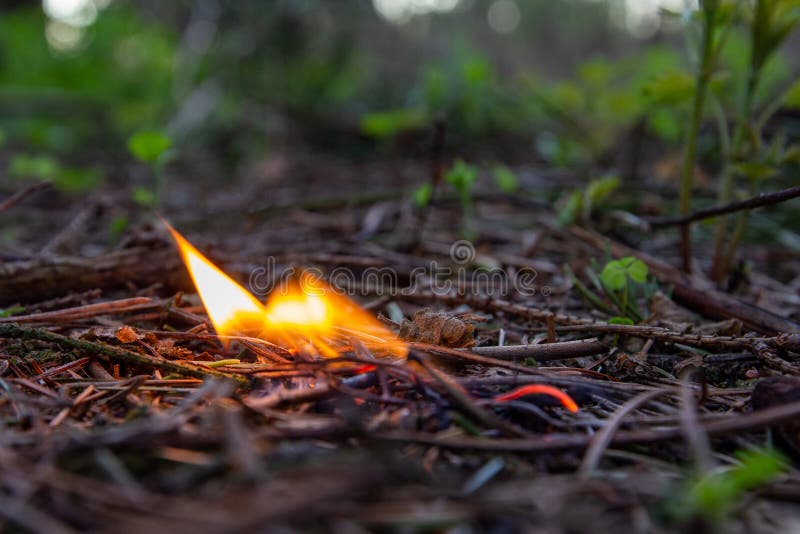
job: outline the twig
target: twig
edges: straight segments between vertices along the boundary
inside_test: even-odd
[[[34,184],[12,195],[0,204],[0,213],[9,209],[30,195],[51,185],[50,182],[45,181]]]
[[[430,434],[397,432],[373,435],[377,439],[398,442],[415,442],[453,449],[513,452],[546,452],[585,449],[591,442],[593,436],[584,435],[552,434],[542,438],[506,439],[489,439],[465,437],[455,438],[442,438]],[[708,435],[719,435],[759,429],[796,419],[800,414],[800,401],[786,404],[746,414],[739,414],[706,423],[700,426]],[[668,441],[681,437],[681,427],[668,427],[622,432],[617,433],[610,443],[617,446]]]
[[[109,313],[119,313],[151,308],[162,306],[159,302],[147,297],[137,297],[103,302],[88,305],[32,314],[6,317],[0,318],[0,323],[39,323],[46,324],[54,322],[65,322],[88,318]]]
[[[763,193],[747,199],[700,210],[681,216],[650,217],[642,219],[652,228],[666,227],[685,224],[696,221],[736,212],[784,202],[795,198],[800,197],[800,186],[796,186],[779,191],[770,193]]]
[[[156,357],[119,348],[104,344],[82,340],[73,339],[41,329],[28,328],[13,324],[0,324],[0,338],[33,339],[57,344],[62,347],[67,347],[90,354],[104,361],[113,362],[121,361],[129,364],[153,367],[168,373],[174,373],[201,378],[214,377],[232,379],[242,384],[247,382],[245,378],[221,372],[208,368],[156,358]]]
[[[607,344],[595,338],[591,339],[530,345],[493,346],[481,347],[475,347],[470,350],[474,353],[504,360],[516,360],[528,358],[532,358],[539,362],[550,361],[587,356],[603,353],[609,349]]]
[[[644,392],[629,400],[610,417],[589,443],[588,447],[577,473],[584,477],[589,475],[596,469],[598,464],[602,457],[603,453],[613,439],[615,433],[627,415],[652,400],[661,395],[672,392],[670,390],[662,389]]]
[[[760,332],[769,334],[784,333],[800,333],[800,324],[758,307],[741,301],[734,297],[714,290],[697,288],[679,270],[667,263],[640,251],[619,243],[591,230],[573,226],[568,229],[569,234],[593,246],[599,251],[609,249],[614,257],[633,256],[645,262],[661,283],[673,285],[673,298],[678,302],[706,316],[719,319],[738,318],[747,327]]]
[[[698,421],[697,404],[691,384],[691,378],[692,372],[686,372],[681,380],[680,391],[680,414],[679,423],[681,431],[687,444],[693,455],[694,467],[701,473],[707,473],[713,466],[710,443],[707,434]]]
[[[527,433],[508,423],[491,412],[485,410],[478,406],[469,396],[460,384],[444,373],[434,368],[427,359],[426,357],[413,354],[409,356],[412,357],[423,366],[430,376],[444,388],[452,399],[468,414],[488,427],[494,428],[506,435],[515,436],[523,436]]]

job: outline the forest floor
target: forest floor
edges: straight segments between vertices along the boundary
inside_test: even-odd
[[[170,235],[152,214],[133,206],[128,192],[106,189],[76,198],[42,187],[2,207],[3,242],[0,266],[0,394],[0,530],[48,532],[101,531],[239,532],[253,529],[316,531],[584,532],[667,532],[714,526],[729,532],[795,532],[800,530],[800,476],[796,461],[800,446],[800,256],[775,242],[749,243],[741,250],[752,266],[727,293],[707,280],[708,229],[696,230],[694,275],[679,271],[678,229],[649,230],[613,217],[580,226],[559,227],[553,207],[540,196],[499,193],[480,180],[474,193],[473,239],[464,241],[459,199],[443,190],[425,210],[414,205],[406,192],[430,174],[428,165],[403,162],[355,163],[300,153],[271,158],[242,171],[234,183],[205,179],[203,161],[175,169],[162,215],[226,272],[244,284],[260,266],[276,277],[292,266],[317,267],[324,275],[351,273],[353,297],[408,342],[408,358],[384,358],[354,341],[332,360],[243,339],[224,347],[215,336]],[[636,302],[643,317],[635,324],[609,324],[612,314],[587,300],[593,279],[610,259],[633,256],[647,264],[650,280]],[[749,467],[739,453],[774,442],[789,461],[755,491],[707,505],[702,489],[736,486],[726,475]],[[518,168],[522,191],[548,192],[579,186],[578,178],[559,171]],[[639,192],[633,211],[664,212],[661,191]],[[579,409],[574,411],[541,388],[548,385],[569,395]],[[391,284],[376,284],[368,272],[391,272]],[[122,214],[129,218],[122,233],[109,230]],[[6,199],[22,186],[2,190]]]

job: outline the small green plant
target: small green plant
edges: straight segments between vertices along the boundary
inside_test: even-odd
[[[508,194],[515,193],[519,188],[519,179],[516,174],[507,167],[502,165],[499,165],[494,167],[492,175],[496,185],[501,192]]]
[[[111,242],[117,242],[124,232],[128,227],[130,223],[129,219],[127,215],[119,215],[113,219],[109,225],[109,231]]]
[[[560,200],[557,221],[560,227],[579,222],[588,222],[594,210],[603,204],[620,185],[620,180],[618,176],[612,175],[591,181],[585,187],[569,192]]]
[[[779,173],[782,166],[794,161],[797,147],[786,147],[783,136],[776,136],[771,144],[764,144],[762,130],[768,119],[784,105],[791,106],[798,82],[789,85],[787,90],[773,97],[772,101],[763,106],[763,111],[756,111],[760,106],[758,97],[765,85],[770,65],[774,64],[780,47],[800,22],[800,3],[796,0],[757,0],[753,5],[745,9],[744,15],[748,21],[750,36],[749,57],[732,137],[725,128],[721,128],[721,135],[730,140],[725,154],[719,189],[719,202],[723,204],[734,200],[738,178],[742,178],[748,195],[753,195],[766,179]],[[711,276],[718,284],[726,277],[749,219],[749,211],[744,211],[736,215],[732,226],[728,216],[720,218],[715,232]]]
[[[164,200],[166,189],[166,178],[164,172],[164,168],[171,156],[172,139],[164,133],[159,131],[141,131],[131,136],[128,141],[128,150],[136,159],[150,167],[155,181],[154,193],[146,194],[146,189],[140,188],[134,189],[133,198],[136,202],[146,206],[161,206]]]
[[[649,281],[649,272],[646,264],[638,259],[630,256],[616,260],[608,261],[598,276],[596,270],[596,261],[592,267],[587,269],[587,275],[598,292],[593,291],[584,284],[568,269],[568,273],[574,285],[584,297],[596,308],[612,316],[608,322],[612,324],[634,324],[643,320],[643,316],[637,304],[638,297],[650,298],[657,290],[657,285],[655,281]]]
[[[465,239],[470,239],[474,238],[474,229],[473,224],[474,212],[474,208],[472,196],[472,188],[478,177],[478,171],[474,166],[470,165],[459,159],[449,171],[444,176],[446,182],[453,186],[458,194],[461,206],[462,214],[462,234]]]
[[[786,459],[778,452],[772,449],[760,448],[759,449],[740,451],[737,455],[738,464],[726,468],[712,471],[691,482],[687,491],[683,491],[675,504],[674,512],[678,519],[688,519],[694,517],[699,517],[718,525],[728,518],[746,493],[763,486],[779,477],[787,468]]]
[[[403,132],[420,128],[424,126],[428,121],[427,115],[418,109],[410,108],[402,108],[393,110],[369,113],[361,117],[360,126],[361,131],[368,136],[381,139],[391,137]]]
[[[691,116],[685,143],[680,189],[680,214],[687,215],[691,210],[692,190],[699,131],[704,112],[705,103],[713,73],[725,36],[729,27],[729,15],[733,12],[728,9],[722,9],[720,0],[702,0],[700,14],[702,22],[702,38],[700,46],[700,61],[695,82]],[[691,254],[690,225],[686,224],[681,227],[681,248],[683,268],[688,272],[691,267]]]
[[[433,186],[430,182],[426,182],[416,188],[412,194],[414,201],[415,205],[419,208],[425,208],[429,204],[432,197],[433,190]]]

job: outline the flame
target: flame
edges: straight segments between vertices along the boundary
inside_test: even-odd
[[[376,354],[403,357],[407,354],[407,346],[376,319],[350,299],[337,293],[335,289],[320,279],[307,272],[301,272],[272,292],[265,305],[212,263],[165,221],[177,245],[203,304],[218,335],[225,336],[244,335],[256,337],[296,351],[312,348],[314,352],[330,358],[351,347],[353,341],[357,340]]]

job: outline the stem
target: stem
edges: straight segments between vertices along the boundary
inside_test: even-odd
[[[733,170],[733,162],[743,157],[744,142],[746,137],[747,124],[752,113],[753,102],[761,68],[761,64],[751,60],[749,66],[747,82],[735,131],[733,145],[728,157],[724,165],[718,198],[720,204],[726,204],[732,201],[735,182],[735,174]],[[726,238],[728,233],[729,217],[725,216],[718,221],[715,232],[712,263],[710,274],[711,279],[719,284],[726,275],[728,270],[730,251],[726,252],[725,247]],[[756,29],[754,24],[752,31],[751,40],[755,48],[756,38]],[[734,242],[734,236],[731,236],[731,243],[738,243],[738,239]],[[751,49],[751,56],[754,56],[754,49]]]
[[[723,259],[722,267],[724,273],[728,272],[735,256],[738,245],[746,229],[749,220],[750,210],[738,214],[736,221],[730,240],[729,239],[727,250]]]
[[[680,210],[682,215],[687,215],[691,210],[691,202],[694,166],[696,157],[697,139],[713,63],[714,53],[713,39],[716,9],[712,7],[706,7],[704,11],[702,53],[701,63],[697,78],[697,86],[695,90],[692,115],[686,142],[683,165],[680,195]],[[681,248],[683,268],[685,272],[691,272],[691,256],[690,225],[686,224],[681,226]]]
[[[166,191],[165,175],[164,170],[165,165],[163,161],[159,161],[154,165],[153,169],[155,181],[155,205],[158,210],[163,210],[165,201]]]
[[[473,240],[475,236],[474,225],[474,208],[471,195],[469,189],[465,188],[461,193],[462,213],[462,234],[465,239]]]

